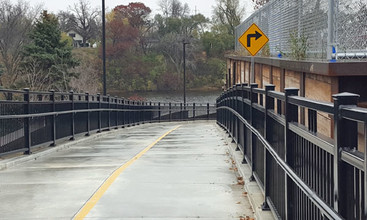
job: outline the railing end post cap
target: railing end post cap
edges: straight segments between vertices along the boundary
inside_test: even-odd
[[[265,89],[270,90],[274,89],[273,90],[275,89],[275,85],[271,84],[265,84]]]
[[[332,95],[333,98],[344,98],[342,97],[349,98],[359,98],[360,96],[360,95],[352,93],[347,92],[344,92],[340,93]]]
[[[290,87],[288,88],[284,88],[284,91],[286,95],[298,95],[298,93],[299,89],[294,87]]]
[[[340,104],[349,105],[355,105],[357,104],[360,97],[360,95],[352,93],[347,92],[343,92],[341,93],[340,93],[332,95],[334,101],[337,100],[341,101],[340,102]]]

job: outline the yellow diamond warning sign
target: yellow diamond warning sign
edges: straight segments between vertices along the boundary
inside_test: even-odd
[[[252,56],[255,56],[269,40],[268,38],[260,29],[254,22],[243,34],[238,40],[242,45],[242,46],[246,48]]]

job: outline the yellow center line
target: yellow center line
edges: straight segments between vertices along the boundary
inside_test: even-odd
[[[99,188],[93,195],[85,204],[77,214],[74,218],[76,220],[80,220],[85,218],[86,216],[101,198],[103,195],[112,184],[123,171],[142,156],[161,140],[169,134],[180,127],[181,126],[177,126],[164,134],[151,144],[135,156],[112,173],[108,178]]]

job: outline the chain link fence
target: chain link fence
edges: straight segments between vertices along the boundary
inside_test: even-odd
[[[295,47],[301,47],[296,42],[300,42],[300,38],[307,39],[306,52],[306,57],[309,59],[331,60],[332,59],[367,59],[367,0],[271,0],[270,2],[255,12],[241,24],[236,27],[236,39],[237,39],[245,32],[252,23],[256,23],[259,27],[269,38],[269,47],[271,56],[276,56],[280,54],[285,55],[291,58],[294,52]],[[242,50],[240,43],[236,40],[236,50]]]

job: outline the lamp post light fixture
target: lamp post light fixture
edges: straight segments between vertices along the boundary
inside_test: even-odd
[[[107,93],[106,80],[106,44],[105,40],[106,36],[105,27],[105,0],[102,0],[102,50],[103,68],[103,94],[105,97]]]
[[[184,91],[183,89],[184,95],[184,110],[186,110],[186,44],[190,44],[190,43],[185,41],[185,39],[182,41],[183,45],[183,87]]]

